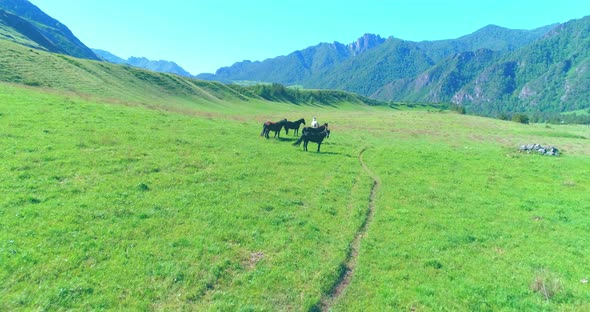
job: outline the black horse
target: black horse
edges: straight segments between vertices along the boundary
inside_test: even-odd
[[[280,132],[283,127],[287,121],[287,119],[283,119],[283,120],[276,122],[272,122],[268,121],[263,124],[263,129],[260,135],[261,136],[265,135],[264,136],[268,139],[269,138],[269,134],[270,130],[275,132],[275,137],[279,137],[280,139]]]
[[[321,144],[325,138],[329,137],[330,131],[327,127],[327,123],[323,126],[318,128],[313,128],[305,127],[302,132],[302,136],[293,144],[299,146],[303,140],[304,145],[303,147],[306,152],[309,141],[313,142],[318,143],[318,147],[317,152],[320,152],[320,148]],[[320,131],[309,131],[309,129],[317,130],[321,128],[324,128]]]
[[[304,119],[302,118],[298,120],[293,122],[289,121],[286,122],[284,126],[287,136],[288,134],[289,129],[293,129],[294,131],[294,135],[298,135],[299,129],[301,124],[306,124]]]
[[[325,131],[327,128],[328,130],[328,123],[325,123],[321,126],[316,128],[310,127],[304,127],[302,131],[303,134],[308,133],[319,133]]]

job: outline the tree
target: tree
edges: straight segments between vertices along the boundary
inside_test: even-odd
[[[529,118],[526,114],[520,113],[516,113],[518,114],[514,114],[512,118],[512,121],[517,122],[524,124],[529,124]]]

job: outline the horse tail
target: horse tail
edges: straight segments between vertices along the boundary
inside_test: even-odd
[[[261,132],[260,136],[263,136],[266,128],[266,124],[263,124],[262,132]]]
[[[303,140],[303,134],[297,141],[292,144],[298,146],[299,146]]]

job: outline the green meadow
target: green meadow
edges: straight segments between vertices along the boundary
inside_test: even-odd
[[[2,66],[3,77],[14,76],[0,87],[0,311],[18,310],[305,311],[324,309],[335,311],[579,311],[590,309],[590,181],[590,130],[587,126],[524,124],[463,115],[431,108],[372,106],[349,102],[330,105],[296,104],[245,97],[224,86],[75,59],[9,46],[0,53],[46,58],[45,66],[58,66],[75,77],[38,75],[45,70],[21,63],[16,70]],[[292,144],[297,138],[281,132],[281,139],[259,137],[263,121],[285,119],[312,118],[329,123],[332,132],[318,154],[313,142],[308,153]],[[563,154],[559,157],[518,153],[518,145],[530,143],[556,146]],[[337,298],[330,298],[352,258],[351,281]],[[357,254],[350,245],[366,223]]]

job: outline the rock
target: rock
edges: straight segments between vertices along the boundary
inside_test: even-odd
[[[555,156],[559,156],[560,153],[558,149],[552,146],[550,146],[546,147],[539,144],[522,144],[524,145],[520,145],[519,150],[521,152],[525,152],[529,153],[534,152],[542,155]]]

